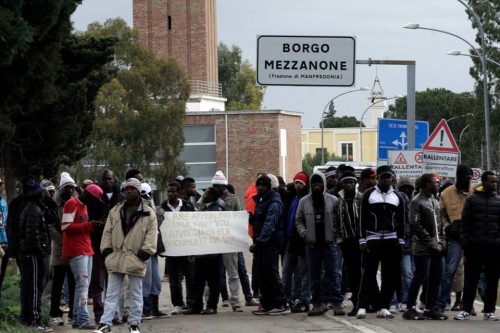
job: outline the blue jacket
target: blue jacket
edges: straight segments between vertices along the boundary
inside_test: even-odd
[[[267,245],[281,247],[283,244],[283,227],[281,223],[281,216],[283,212],[283,204],[280,195],[273,190],[270,190],[262,196],[258,194],[253,197],[254,201],[256,202],[255,211],[251,221],[254,233],[253,236],[253,243],[259,245]]]
[[[7,222],[8,210],[6,201],[2,198],[0,196],[0,218],[2,222],[0,226],[0,244],[7,244],[7,231],[6,233],[7,227]]]

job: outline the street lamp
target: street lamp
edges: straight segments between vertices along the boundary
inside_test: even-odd
[[[363,163],[363,157],[362,150],[363,152],[362,144],[363,140],[362,139],[362,121],[367,111],[371,109],[373,106],[382,102],[399,98],[404,97],[401,95],[395,95],[394,97],[386,98],[380,100],[372,103],[364,110],[360,119],[359,126],[359,137],[360,147],[359,154],[360,158],[359,161]]]
[[[466,113],[466,114],[455,116],[451,118],[447,119],[445,119],[447,123],[448,122],[449,122],[457,118],[468,116],[472,116],[474,114],[470,113]]]
[[[481,47],[482,51],[480,54],[478,51],[472,44],[463,38],[455,34],[442,30],[431,28],[421,27],[419,24],[415,23],[406,24],[403,28],[412,29],[420,29],[438,32],[450,35],[463,41],[470,46],[481,62],[483,73],[483,86],[484,102],[485,124],[486,153],[487,167],[488,170],[492,170],[491,140],[490,135],[490,123],[489,100],[489,93],[487,81],[488,77],[487,75],[486,46],[484,36],[484,31],[481,23],[476,13],[466,4],[461,0],[457,0],[469,10],[475,19],[481,36]]]
[[[371,89],[367,87],[365,87],[364,86],[357,89],[344,92],[334,97],[326,104],[324,109],[322,113],[321,126],[321,164],[324,165],[324,116],[327,108],[333,101],[339,97],[344,95],[347,94],[360,91],[367,91]]]
[[[480,58],[476,55],[472,54],[465,54],[460,52],[462,51],[457,50],[453,50],[446,53],[449,55],[456,56],[465,56],[469,57]],[[489,62],[494,64],[498,66],[500,66],[500,63],[488,58],[486,58],[486,61],[490,61]]]

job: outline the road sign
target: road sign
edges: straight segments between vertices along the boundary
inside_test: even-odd
[[[355,82],[355,37],[311,36],[283,36],[278,35],[272,36],[264,35],[257,38],[257,83],[261,85],[304,86],[353,86]]]
[[[440,152],[428,151],[424,150],[423,153],[423,162],[426,163],[432,164],[449,165],[458,165],[459,163],[459,154],[455,153],[448,153]]]
[[[481,184],[481,177],[482,173],[483,173],[481,168],[472,168],[473,174],[471,181],[472,184],[477,185]]]
[[[432,133],[422,148],[424,150],[441,152],[458,153],[460,152],[458,147],[453,136],[445,119],[442,119],[439,123],[436,128]]]
[[[388,160],[388,151],[393,150],[407,150],[408,146],[407,137],[407,120],[395,119],[390,119],[380,118],[378,125],[378,160]],[[429,127],[428,122],[422,121],[415,121],[415,149],[420,149],[428,139]]]
[[[441,177],[456,177],[456,172],[458,167],[457,165],[451,166],[453,165],[449,165],[429,164],[425,163],[424,166],[424,172],[427,173],[436,173]]]
[[[395,173],[398,179],[403,176],[414,180],[419,176],[423,174],[422,151],[413,150],[409,151],[409,150],[402,151],[394,150],[388,150],[388,163],[391,167]]]

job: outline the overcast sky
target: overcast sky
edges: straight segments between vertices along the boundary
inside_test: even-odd
[[[406,23],[419,23],[424,27],[439,29],[459,35],[475,45],[475,33],[465,12],[465,7],[455,0],[262,0],[217,0],[217,15],[218,41],[230,45],[238,45],[243,51],[243,56],[256,66],[256,39],[260,35],[354,36],[356,40],[356,60],[416,60],[416,90],[420,91],[430,88],[445,88],[455,92],[472,91],[474,83],[468,72],[472,63],[469,57],[446,55],[449,50],[468,51],[467,43],[448,35],[429,31],[402,29]],[[304,128],[318,127],[322,112],[330,99],[353,88],[339,87],[291,87],[269,86],[266,91],[263,108],[303,112],[302,123]],[[88,24],[95,21],[103,22],[108,18],[122,17],[132,26],[132,0],[84,0],[73,16],[74,25],[77,30],[85,30]],[[406,95],[406,67],[382,65],[374,66],[356,65],[355,89],[363,86],[372,87],[377,74],[385,96]],[[350,93],[335,100],[338,116],[353,116],[359,118],[368,105],[369,91]]]

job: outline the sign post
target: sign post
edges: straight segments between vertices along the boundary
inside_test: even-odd
[[[430,136],[422,148],[423,152],[424,172],[435,172],[442,177],[455,177],[457,168],[460,161],[460,151],[445,119],[442,119]]]
[[[346,87],[353,86],[355,82],[355,37],[303,36],[284,36],[278,35],[272,36],[264,35],[257,38],[257,83],[261,85],[296,86],[342,86]]]

